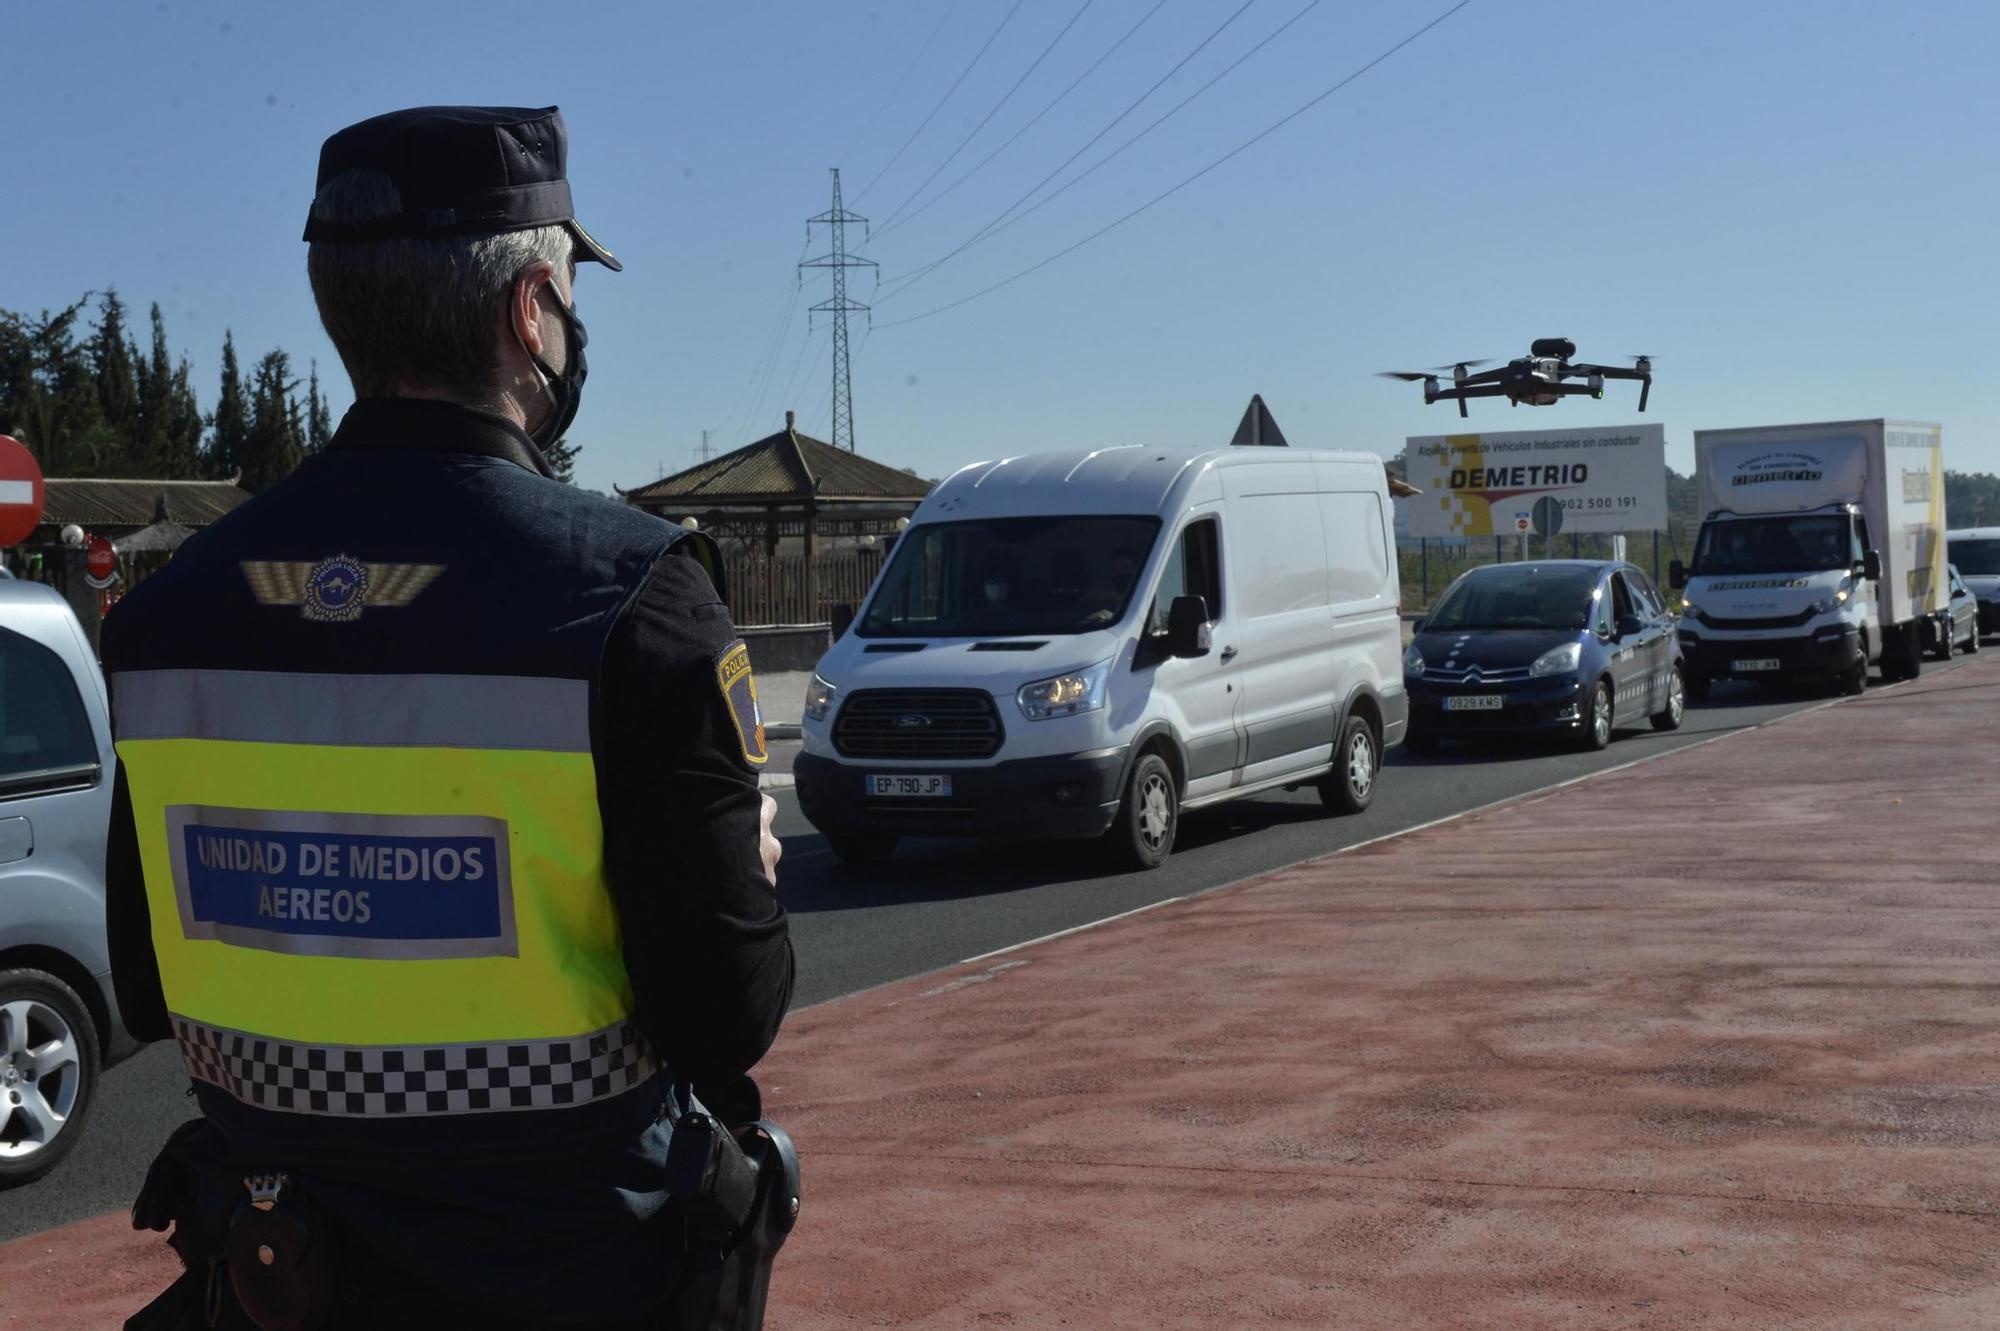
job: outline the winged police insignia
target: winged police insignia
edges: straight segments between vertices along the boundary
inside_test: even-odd
[[[367,563],[342,553],[315,561],[244,561],[240,564],[252,595],[260,605],[279,607],[298,606],[305,619],[325,623],[346,623],[358,619],[366,607],[389,608],[407,607],[447,568],[440,564]]]

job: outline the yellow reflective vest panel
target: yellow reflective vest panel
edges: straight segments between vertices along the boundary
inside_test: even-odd
[[[215,670],[138,670],[113,675],[119,754],[130,790],[162,987],[191,1075],[262,1109],[336,1115],[471,1113],[580,1105],[630,1090],[654,1072],[652,1056],[632,1019],[634,1001],[604,867],[586,680],[511,676],[319,674]]]

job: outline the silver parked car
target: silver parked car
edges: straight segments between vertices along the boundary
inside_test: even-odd
[[[52,589],[30,581],[0,579],[0,1188],[46,1174],[75,1146],[92,1100],[105,1052],[120,1030],[109,970],[103,885],[107,828],[115,771],[104,683],[95,658],[69,605]]]

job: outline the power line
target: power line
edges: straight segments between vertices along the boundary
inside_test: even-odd
[[[725,438],[733,438],[738,425],[752,405],[751,397],[762,373],[765,360],[776,353],[778,340],[789,327],[790,319],[801,296],[800,283],[795,271],[785,290],[786,304],[774,325],[775,335],[766,341],[765,347],[753,364],[748,381],[735,399],[737,406],[726,419]],[[810,234],[801,248],[800,257],[804,257],[810,246]]]
[[[785,385],[779,408],[795,407],[794,393],[802,385],[801,372],[815,343],[813,331],[808,328],[791,372]]]
[[[1126,44],[1129,39],[1169,1],[1157,0],[1155,4],[1144,14],[1115,42],[1059,94],[1019,128],[1004,142],[968,171],[896,222],[883,228],[885,234],[896,227],[907,223],[950,194],[1022,137],[1096,71],[1101,65]]]
[[[1131,137],[1053,191],[1020,212],[991,228],[981,239],[989,239],[1025,219],[1087,178],[1145,137],[1215,86],[1317,7],[1321,0],[1309,0],[1293,16],[1188,95]],[[942,264],[942,260],[893,285],[882,297],[885,302],[907,290]]]
[[[885,220],[885,231],[900,216],[989,123],[1091,7],[1095,0],[1084,0],[1077,11],[1040,52],[1035,59],[978,123],[915,190]]]
[[[943,96],[897,151],[869,182],[854,197],[854,202],[859,203],[861,199],[901,157],[921,134],[980,61],[1026,0],[1015,0],[1014,4]]]
[[[1063,258],[1124,224],[1192,184],[1323,102],[1469,5],[1473,0],[1461,0],[1456,4],[1271,125],[1174,185],[1110,223],[1026,269],[969,295],[923,313],[883,324],[885,329],[919,321],[950,310],[1009,285]]]
[[[1250,8],[1255,0],[1244,0],[1243,4],[1207,35],[1165,74],[1059,165],[961,245],[918,271],[917,276],[929,272],[977,243],[1119,124],[1184,67]],[[907,276],[900,280],[906,285],[912,279]]]
[[[844,161],[850,157],[879,119],[882,114],[900,93],[931,47],[958,6],[960,0],[955,0],[945,9],[937,24],[920,47],[890,92],[877,107],[837,160]]]

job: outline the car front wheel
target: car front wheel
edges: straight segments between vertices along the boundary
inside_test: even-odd
[[[100,1068],[97,1032],[82,999],[56,976],[34,969],[0,970],[0,1187],[22,1184],[48,1173],[76,1146],[95,1093]]]
[[[1600,679],[1591,687],[1581,710],[1581,728],[1577,739],[1581,747],[1587,751],[1604,750],[1611,740],[1613,721],[1613,703],[1609,683]]]

